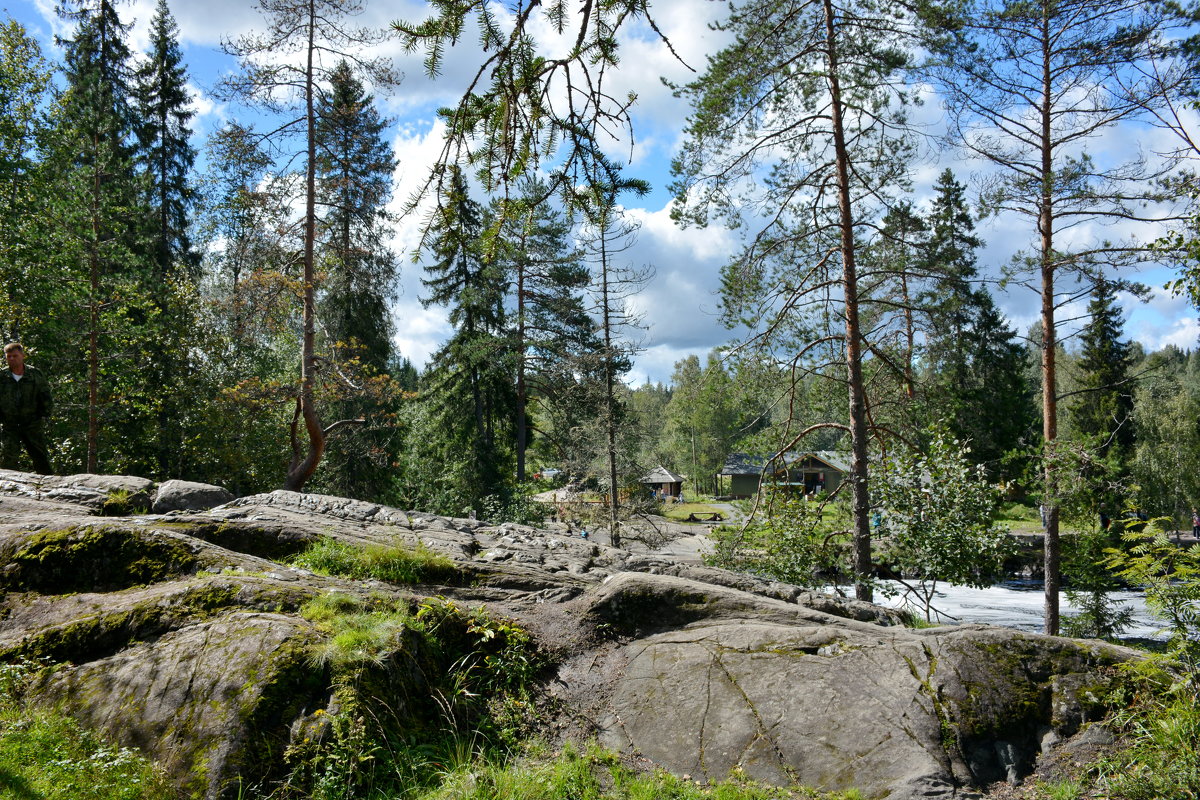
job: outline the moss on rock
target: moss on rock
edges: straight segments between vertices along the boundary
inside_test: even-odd
[[[199,563],[196,554],[180,539],[160,532],[101,526],[82,526],[65,529],[42,531],[32,534],[13,554],[1,581],[4,588],[11,591],[34,591],[44,594],[115,591],[133,586],[150,584],[195,571]]]

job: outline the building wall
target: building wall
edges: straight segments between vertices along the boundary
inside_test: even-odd
[[[759,475],[734,475],[730,477],[730,495],[736,497],[751,496],[757,493],[759,482]]]

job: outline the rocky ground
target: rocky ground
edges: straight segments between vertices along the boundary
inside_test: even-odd
[[[428,515],[337,498],[279,491],[235,500],[211,487],[107,476],[52,478],[0,471],[0,651],[4,658],[45,657],[66,665],[38,688],[38,696],[164,763],[180,784],[201,796],[218,799],[240,777],[253,781],[280,769],[280,754],[317,717],[339,714],[329,672],[311,658],[330,634],[296,612],[305,601],[333,592],[405,603],[436,595],[515,620],[532,633],[551,664],[540,678],[544,737],[596,739],[638,763],[700,778],[722,779],[735,767],[760,780],[861,791],[866,798],[972,798],[999,782],[1009,785],[1098,744],[1102,697],[1115,665],[1137,655],[1123,648],[979,626],[914,630],[903,627],[893,612],[695,564],[697,543],[675,531],[619,550],[565,531]],[[454,565],[433,584],[414,586],[326,577],[289,565],[292,558],[321,540],[418,548],[446,556]],[[390,669],[395,706],[418,702],[422,689],[417,672]],[[394,660],[408,658],[398,640]]]

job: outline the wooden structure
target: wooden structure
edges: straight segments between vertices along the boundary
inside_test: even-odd
[[[730,454],[718,475],[718,483],[723,486],[728,479],[728,495],[734,498],[746,498],[754,495],[765,480],[771,485],[788,489],[811,498],[823,493],[830,493],[838,487],[849,472],[849,464],[844,455],[833,451],[816,451],[794,452],[782,454],[771,463],[769,475],[764,480],[763,473],[767,458],[740,453]]]
[[[647,487],[647,489],[661,499],[682,497],[682,485],[685,478],[668,470],[660,465],[639,480],[639,483]]]

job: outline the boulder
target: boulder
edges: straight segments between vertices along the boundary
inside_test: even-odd
[[[39,501],[46,500],[70,504],[91,513],[101,514],[122,515],[138,510],[147,510],[151,504],[155,483],[147,479],[133,476],[117,476],[82,474],[58,476],[0,470],[0,493],[28,497]]]
[[[209,484],[175,480],[168,480],[158,486],[151,508],[153,513],[160,514],[176,511],[190,511],[207,510],[234,500],[234,495],[222,487]]]
[[[894,612],[758,578],[603,546],[556,530],[446,518],[346,499],[281,491],[237,499],[209,509],[97,519],[99,497],[145,495],[151,485],[138,479],[73,476],[63,480],[0,472],[0,658],[48,658],[59,665],[30,695],[160,760],[187,794],[212,799],[237,796],[238,786],[267,782],[287,768],[282,754],[302,740],[313,746],[342,708],[338,682],[323,657],[333,634],[299,613],[306,601],[334,593],[356,603],[406,608],[435,596],[514,620],[533,636],[549,665],[540,680],[545,738],[598,739],[635,763],[716,781],[736,768],[761,781],[858,790],[869,799],[961,798],[996,780],[1018,781],[1095,729],[1112,665],[1138,656],[1125,648],[980,626],[907,630]],[[417,548],[447,559],[430,585],[405,586],[316,575],[288,563],[297,553],[326,538],[349,545]],[[360,677],[385,707],[416,718],[439,711],[422,677],[443,674],[460,652],[428,651],[401,633]]]

